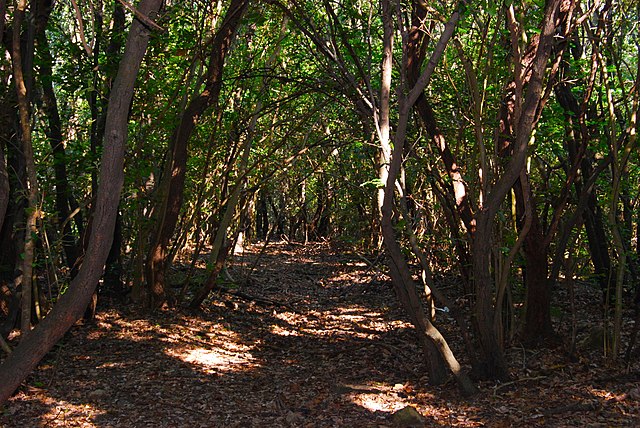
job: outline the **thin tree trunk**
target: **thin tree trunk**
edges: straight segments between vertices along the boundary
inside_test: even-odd
[[[197,309],[208,296],[215,286],[219,275],[223,268],[227,257],[233,245],[228,240],[228,230],[231,225],[241,198],[241,194],[245,187],[246,177],[255,130],[258,119],[262,112],[263,106],[262,98],[259,98],[250,120],[246,138],[243,142],[238,141],[240,158],[238,169],[237,180],[231,190],[231,194],[226,199],[225,210],[216,231],[210,261],[214,267],[205,283],[190,303],[191,309]],[[265,63],[265,68],[271,68],[280,55],[280,45],[278,45]],[[285,16],[281,28],[281,41],[285,34],[288,20]],[[261,96],[266,90],[266,84],[263,79],[260,89]],[[235,162],[235,157],[228,160],[228,171]]]
[[[423,92],[416,101],[415,108],[420,117],[431,140],[441,157],[446,171],[451,180],[451,187],[447,188],[452,192],[455,203],[455,211],[450,214],[463,221],[468,236],[472,237],[475,230],[475,226],[473,218],[473,213],[467,193],[466,185],[457,161],[436,121],[434,111]],[[424,27],[425,20],[427,13],[423,3],[419,1],[414,1],[412,11],[412,22],[408,37],[407,70],[409,85],[415,85],[420,75],[420,71],[425,58],[428,41]],[[455,247],[458,252],[459,268],[466,283],[469,277],[469,266],[463,261],[468,261],[470,257],[464,246],[456,245]],[[450,223],[458,229],[459,221]],[[457,229],[454,233],[458,233]]]
[[[9,179],[6,164],[4,147],[4,143],[0,141],[0,231],[2,229],[10,198],[10,190]]]
[[[33,266],[35,253],[35,243],[37,232],[37,227],[36,223],[39,216],[38,205],[38,197],[39,193],[33,151],[30,120],[30,111],[27,89],[28,82],[25,81],[25,71],[23,67],[23,59],[21,47],[21,29],[27,5],[26,0],[19,0],[14,12],[12,53],[13,75],[17,92],[21,134],[22,150],[26,166],[27,182],[27,218],[23,251],[23,260],[21,277],[21,303],[22,307],[21,324],[21,329],[23,336],[30,332],[31,318]]]
[[[79,255],[77,240],[72,231],[71,223],[68,219],[70,212],[69,204],[70,196],[66,164],[67,164],[67,157],[63,141],[61,121],[56,98],[51,79],[52,75],[52,60],[45,32],[41,31],[38,35],[38,47],[40,51],[40,83],[42,87],[42,99],[48,122],[47,136],[52,150],[55,179],[56,198],[55,203],[61,236],[61,240],[67,263],[72,279],[77,271],[76,261]]]
[[[116,220],[116,212],[124,179],[123,165],[129,107],[138,70],[147,47],[150,33],[147,27],[135,19],[131,25],[124,56],[121,62],[112,93],[107,114],[105,140],[100,175],[100,186],[96,200],[96,207],[87,254],[78,274],[71,284],[68,291],[62,295],[50,313],[19,345],[0,367],[0,406],[4,403],[44,356],[76,321],[81,317],[94,291],[102,272],[110,247]],[[136,9],[145,16],[153,18],[163,0],[142,0]]]

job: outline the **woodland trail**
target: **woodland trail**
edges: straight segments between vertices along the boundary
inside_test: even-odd
[[[640,426],[640,395],[638,371],[625,377],[615,376],[587,361],[570,365],[555,350],[537,351],[536,362],[528,362],[527,351],[516,349],[509,353],[516,381],[508,385],[480,384],[481,394],[469,402],[460,397],[452,382],[438,387],[428,386],[420,351],[414,343],[413,331],[402,314],[387,278],[355,255],[330,248],[327,244],[295,245],[273,244],[259,259],[249,281],[239,291],[257,298],[252,302],[227,294],[215,296],[198,315],[175,310],[162,312],[150,317],[134,311],[133,306],[115,305],[101,308],[96,323],[76,326],[13,397],[0,416],[0,427],[78,426],[87,427],[393,427],[392,413],[410,404],[425,416],[425,426],[495,427],[526,426]],[[243,256],[237,256],[229,273],[237,280],[245,276],[261,248],[257,246]],[[447,319],[441,324],[455,349],[455,331],[447,329]]]

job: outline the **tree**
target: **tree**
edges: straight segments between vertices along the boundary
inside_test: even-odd
[[[233,0],[230,4],[225,17],[211,44],[208,68],[206,76],[206,84],[204,90],[191,101],[181,116],[180,122],[171,138],[169,159],[166,165],[159,191],[161,195],[152,245],[149,249],[147,260],[147,284],[149,296],[147,306],[155,308],[166,302],[165,273],[168,266],[167,249],[172,238],[182,205],[187,162],[187,150],[189,140],[200,117],[212,106],[217,104],[220,94],[225,60],[230,50],[234,36],[248,6],[248,0]]]
[[[69,291],[60,298],[50,313],[33,331],[23,336],[20,344],[0,366],[0,403],[4,403],[40,360],[82,315],[93,293],[102,272],[109,251],[115,225],[116,211],[124,178],[122,168],[127,131],[127,122],[130,102],[138,69],[145,53],[151,30],[147,26],[162,4],[162,0],[142,0],[137,9],[141,15],[131,25],[126,47],[118,72],[111,95],[106,119],[104,149],[100,173],[100,185],[97,197],[93,226],[86,256],[78,274],[71,284]]]

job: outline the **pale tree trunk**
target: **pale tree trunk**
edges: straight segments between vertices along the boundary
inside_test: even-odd
[[[390,109],[389,104],[391,87],[393,59],[393,35],[394,31],[393,20],[394,12],[390,8],[389,2],[383,1],[383,11],[384,41],[381,71],[380,107],[378,111],[374,110],[374,116],[377,129],[380,146],[378,157],[378,177],[380,181],[377,193],[377,204],[380,215],[382,215],[382,208],[384,201],[385,190],[383,186],[387,184],[389,165],[391,156],[390,129],[389,117]]]
[[[136,19],[131,26],[125,50],[110,98],[106,121],[105,140],[100,172],[100,184],[96,199],[96,207],[86,256],[78,274],[69,286],[69,290],[62,295],[50,313],[28,336],[23,338],[18,346],[0,367],[0,405],[6,401],[20,384],[46,354],[65,333],[83,314],[99,280],[113,239],[117,208],[124,179],[123,169],[129,107],[132,98],[135,81],[142,60],[146,51],[150,33],[148,27]],[[137,9],[142,16],[152,18],[162,4],[162,0],[142,0]]]

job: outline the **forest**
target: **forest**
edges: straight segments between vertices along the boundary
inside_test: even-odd
[[[636,426],[640,425],[640,242],[640,160],[637,137],[640,108],[640,3],[636,0],[138,0],[0,0],[0,347],[0,426]]]

